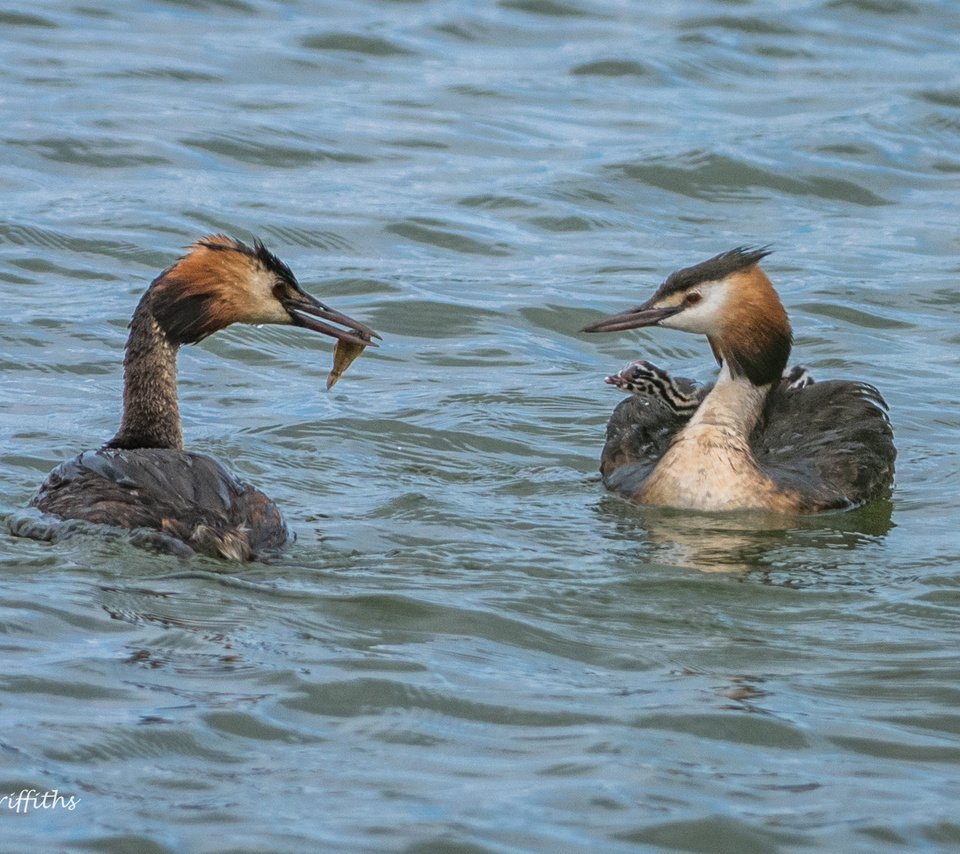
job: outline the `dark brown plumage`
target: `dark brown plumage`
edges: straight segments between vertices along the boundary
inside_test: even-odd
[[[56,516],[150,533],[139,540],[160,550],[176,553],[196,552],[237,561],[248,560],[283,546],[289,534],[277,506],[265,494],[230,474],[220,463],[208,456],[165,448],[103,449],[83,453],[52,470],[33,502],[41,511]]]

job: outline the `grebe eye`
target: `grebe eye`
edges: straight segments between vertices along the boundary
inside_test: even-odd
[[[702,294],[695,292],[691,292],[686,295],[684,300],[686,304],[690,305],[694,305],[698,303],[702,300]]]

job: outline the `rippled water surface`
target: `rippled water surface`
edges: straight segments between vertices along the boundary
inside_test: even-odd
[[[180,354],[181,394],[188,445],[221,458],[278,500],[299,540],[274,561],[246,565],[154,555],[117,538],[78,536],[50,544],[0,535],[0,848],[5,851],[202,852],[411,851],[948,851],[960,846],[960,573],[957,374],[960,349],[960,10],[947,0],[635,3],[578,1],[109,3],[93,0],[0,10],[0,335],[0,514],[19,515],[50,467],[117,429],[125,326],[141,290],[196,236],[217,231],[266,241],[314,293],[383,332],[383,347],[365,354],[328,395],[329,343],[299,329],[236,327]],[[796,356],[818,376],[870,379],[890,401],[899,451],[897,488],[890,503],[786,524],[643,510],[605,496],[596,471],[605,422],[618,397],[602,376],[639,356],[704,379],[713,369],[705,341],[663,330],[599,337],[576,334],[587,321],[640,302],[668,272],[734,246],[770,244],[777,250],[765,264],[793,317]],[[19,791],[75,797],[75,808],[10,808]]]

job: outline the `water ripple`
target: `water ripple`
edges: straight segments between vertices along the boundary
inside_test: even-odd
[[[412,55],[413,51],[407,49],[386,39],[351,33],[329,33],[304,38],[300,43],[307,49],[319,51],[342,51],[380,57],[393,56]]]

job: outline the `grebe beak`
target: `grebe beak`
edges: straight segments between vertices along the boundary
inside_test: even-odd
[[[617,314],[609,316],[591,325],[584,327],[580,331],[585,333],[614,332],[637,328],[657,325],[660,321],[677,314],[682,310],[683,306],[655,307],[651,305],[652,300],[636,308]]]
[[[362,346],[378,346],[373,338],[382,339],[381,335],[366,325],[326,305],[304,291],[298,290],[292,295],[281,299],[281,303],[290,316],[292,324],[331,336],[341,341]],[[347,328],[341,329],[330,324],[335,323]]]

